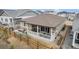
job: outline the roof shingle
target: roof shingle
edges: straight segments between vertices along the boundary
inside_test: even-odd
[[[55,27],[59,25],[65,21],[66,19],[64,17],[56,16],[58,15],[48,14],[39,14],[41,15],[37,15],[37,16],[26,19],[21,20],[26,22],[26,23],[38,25],[51,27]]]

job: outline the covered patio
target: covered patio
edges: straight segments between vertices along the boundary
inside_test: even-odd
[[[30,34],[36,35],[42,37],[46,39],[50,39],[48,40],[52,39],[54,29],[53,31],[53,28],[42,26],[30,24],[28,26],[27,33]]]
[[[61,30],[64,26],[64,22],[67,20],[63,17],[57,16],[58,15],[46,14],[40,14],[40,15],[26,19],[22,19],[20,22],[21,22],[21,26],[26,28],[27,32],[27,34],[33,37],[36,37],[38,39],[44,39],[50,41],[52,40],[53,42],[56,38],[56,37]],[[23,24],[23,22],[24,22],[24,23]]]

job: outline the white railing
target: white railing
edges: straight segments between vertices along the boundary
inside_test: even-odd
[[[49,39],[51,38],[51,35],[47,35],[42,33],[39,33],[39,36]]]
[[[42,33],[38,33],[38,35],[37,32],[29,31],[30,34],[37,35],[41,37],[49,39],[51,38],[51,35],[47,35]]]
[[[37,32],[29,31],[30,35],[31,34],[37,35]]]

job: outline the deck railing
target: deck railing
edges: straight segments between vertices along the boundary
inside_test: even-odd
[[[47,35],[42,33],[39,33],[39,36],[49,39],[51,38],[51,35]]]
[[[44,38],[50,39],[51,37],[51,35],[45,34],[44,34],[40,32],[37,34],[37,32],[29,31],[30,34],[37,35]]]

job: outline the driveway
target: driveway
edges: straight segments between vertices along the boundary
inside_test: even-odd
[[[67,34],[63,45],[62,48],[65,49],[73,49],[72,46],[73,35],[72,34],[71,29],[70,29]]]

